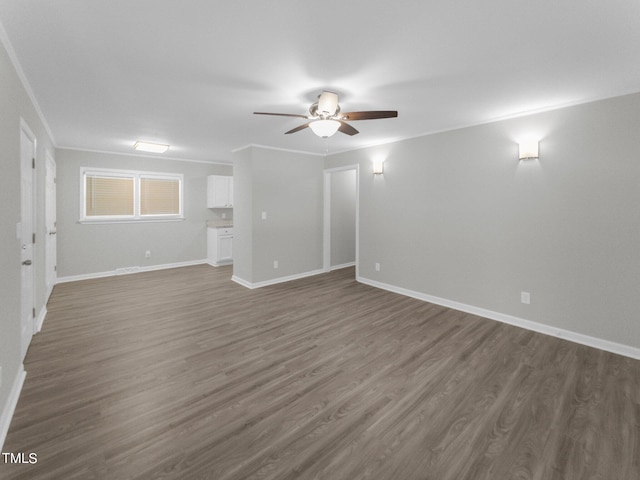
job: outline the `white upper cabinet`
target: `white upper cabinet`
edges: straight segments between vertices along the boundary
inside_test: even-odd
[[[233,208],[233,176],[228,176],[211,175],[207,177],[207,208]]]

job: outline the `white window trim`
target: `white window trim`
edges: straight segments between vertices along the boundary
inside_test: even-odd
[[[132,223],[149,222],[180,221],[184,220],[184,201],[183,203],[184,178],[183,174],[152,172],[128,170],[80,167],[80,202],[79,223]],[[87,175],[91,175],[120,178],[132,178],[134,181],[134,215],[86,216],[86,179]],[[179,214],[144,215],[140,214],[140,178],[148,178],[170,180],[179,180]]]

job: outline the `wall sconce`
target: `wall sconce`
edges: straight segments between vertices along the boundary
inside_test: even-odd
[[[519,143],[519,160],[534,159],[539,159],[539,142],[536,140],[526,140]]]
[[[373,163],[373,174],[383,174],[383,160],[374,160]]]

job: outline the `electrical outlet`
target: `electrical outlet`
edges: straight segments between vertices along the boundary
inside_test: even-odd
[[[145,258],[147,259],[151,258],[151,253],[148,249],[145,253]]]
[[[278,269],[279,265],[278,260],[274,260],[273,263],[273,267],[274,269]]]
[[[530,293],[528,292],[523,292],[525,291],[521,292],[521,303],[526,304],[530,304]]]
[[[265,211],[264,210],[261,214],[261,218],[262,220],[266,220],[267,218],[267,212]]]
[[[375,271],[379,271],[381,270],[381,266],[379,262],[378,264],[377,261],[374,266],[375,266]]]

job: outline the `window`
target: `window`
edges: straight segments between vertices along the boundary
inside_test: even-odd
[[[183,219],[182,200],[182,188],[183,176],[178,174],[168,174],[144,172],[97,169],[91,169],[83,167],[81,171],[81,211],[80,220],[89,222],[162,220]]]

